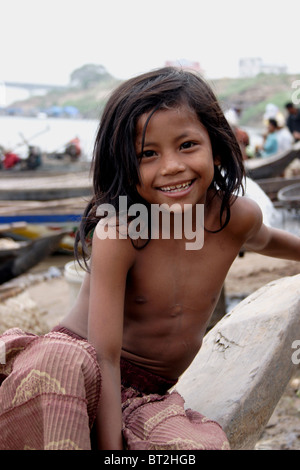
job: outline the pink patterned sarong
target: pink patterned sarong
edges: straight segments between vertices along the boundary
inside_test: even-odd
[[[58,329],[43,336],[28,334],[16,328],[5,332],[0,338],[1,344],[5,343],[6,363],[0,365],[0,449],[14,450],[25,449],[64,450],[91,449],[90,434],[95,417],[101,390],[101,373],[94,348],[85,340],[64,329]],[[167,392],[173,383],[121,359],[123,428],[123,435],[127,450],[164,450],[229,449],[229,444],[225,434],[219,425],[196,412],[184,409],[184,399],[176,392]]]
[[[5,344],[6,354],[6,363],[0,366],[0,381],[3,380],[0,389],[0,449],[13,450],[33,449],[46,450],[75,449],[90,449],[90,429],[94,420],[100,394],[101,377],[99,367],[94,350],[87,341],[75,339],[68,335],[58,332],[51,332],[43,336],[28,334],[19,329],[12,329],[3,334],[0,338]]]

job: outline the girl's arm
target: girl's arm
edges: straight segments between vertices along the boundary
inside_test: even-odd
[[[262,214],[260,208],[252,200],[251,202],[252,208],[248,202],[249,214],[249,218],[252,222],[246,241],[244,244],[244,248],[258,253],[263,255],[290,260],[300,261],[300,238],[283,230],[269,227],[262,223]]]
[[[132,265],[134,256],[132,246],[129,240],[121,240],[108,238],[104,240],[99,239],[96,230],[93,239],[92,251],[90,285],[89,317],[88,324],[88,340],[96,349],[102,377],[100,402],[98,409],[96,423],[98,448],[105,450],[122,450],[122,432],[120,361],[123,333],[123,317],[126,281],[128,271]]]

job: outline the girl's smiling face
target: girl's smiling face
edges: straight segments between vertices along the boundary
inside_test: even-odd
[[[205,203],[207,191],[214,177],[214,160],[209,134],[199,120],[195,112],[185,105],[174,108],[157,110],[151,117],[147,125],[143,149],[142,148],[143,132],[145,124],[151,112],[143,114],[138,120],[135,146],[137,154],[140,160],[140,171],[141,181],[137,188],[138,192],[143,199],[152,204],[180,204],[182,211],[184,204],[190,204]]]

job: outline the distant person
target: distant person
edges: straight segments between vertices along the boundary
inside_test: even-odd
[[[292,102],[288,102],[287,104],[286,102],[285,108],[287,109],[288,115],[286,123],[288,128],[290,132],[293,136],[295,141],[296,142],[300,141],[300,109],[296,108],[294,104]]]
[[[39,148],[38,147],[30,146],[29,148],[29,152],[28,157],[26,161],[26,168],[29,170],[33,170],[38,168],[42,163],[41,153]]]
[[[269,119],[274,119],[276,120],[278,125],[280,124],[278,123],[283,123],[282,125],[284,125],[283,121],[284,121],[284,116],[283,114],[276,105],[272,103],[268,103],[265,108],[265,112],[263,116],[263,124],[266,128],[267,127],[269,122]]]
[[[242,154],[244,160],[248,159],[249,155],[247,150],[249,146],[250,142],[249,136],[246,131],[239,127],[239,118],[241,114],[241,110],[239,107],[231,108],[224,113],[225,117],[232,129],[240,146]]]
[[[66,148],[65,153],[70,156],[71,160],[72,161],[76,161],[81,155],[81,150],[80,139],[77,137],[76,137],[70,141],[67,145]]]
[[[16,154],[9,150],[6,153],[5,151],[4,158],[2,164],[4,169],[6,170],[10,170],[16,167],[21,161],[20,157]]]
[[[277,153],[278,151],[278,142],[277,133],[278,125],[276,120],[274,119],[269,119],[268,123],[268,127],[266,135],[264,137],[264,143],[262,147],[257,147],[256,152],[256,156],[261,157],[268,157],[273,155]]]
[[[270,118],[276,120],[277,124],[277,132],[278,148],[278,152],[285,152],[291,148],[294,140],[289,130],[285,124],[285,120],[284,116],[277,106],[272,103],[268,103],[266,106],[265,111],[263,118],[263,122],[265,126],[268,126]]]
[[[285,125],[284,121],[280,120],[277,120],[278,125],[277,130],[278,150],[278,152],[285,152],[292,148],[292,147],[294,140],[292,135],[289,131],[287,127]]]

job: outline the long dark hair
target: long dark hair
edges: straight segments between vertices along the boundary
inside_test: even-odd
[[[230,208],[233,196],[242,186],[242,181],[244,174],[244,169],[240,147],[231,128],[226,119],[215,95],[210,87],[203,78],[193,72],[171,67],[167,67],[137,76],[123,83],[113,92],[104,109],[99,126],[95,142],[92,164],[93,172],[93,196],[85,209],[75,242],[75,253],[78,258],[78,245],[81,241],[84,260],[88,254],[86,239],[99,220],[96,213],[99,205],[105,203],[113,204],[118,214],[118,206],[119,196],[127,196],[128,206],[133,203],[144,202],[139,195],[136,188],[139,182],[139,161],[136,154],[135,143],[136,127],[139,117],[145,113],[168,107],[175,107],[181,104],[187,105],[195,111],[200,121],[206,129],[210,138],[213,156],[218,158],[218,163],[215,167],[214,177],[211,187],[215,190],[215,194],[221,194],[220,225],[220,230],[226,226],[230,219]]]

